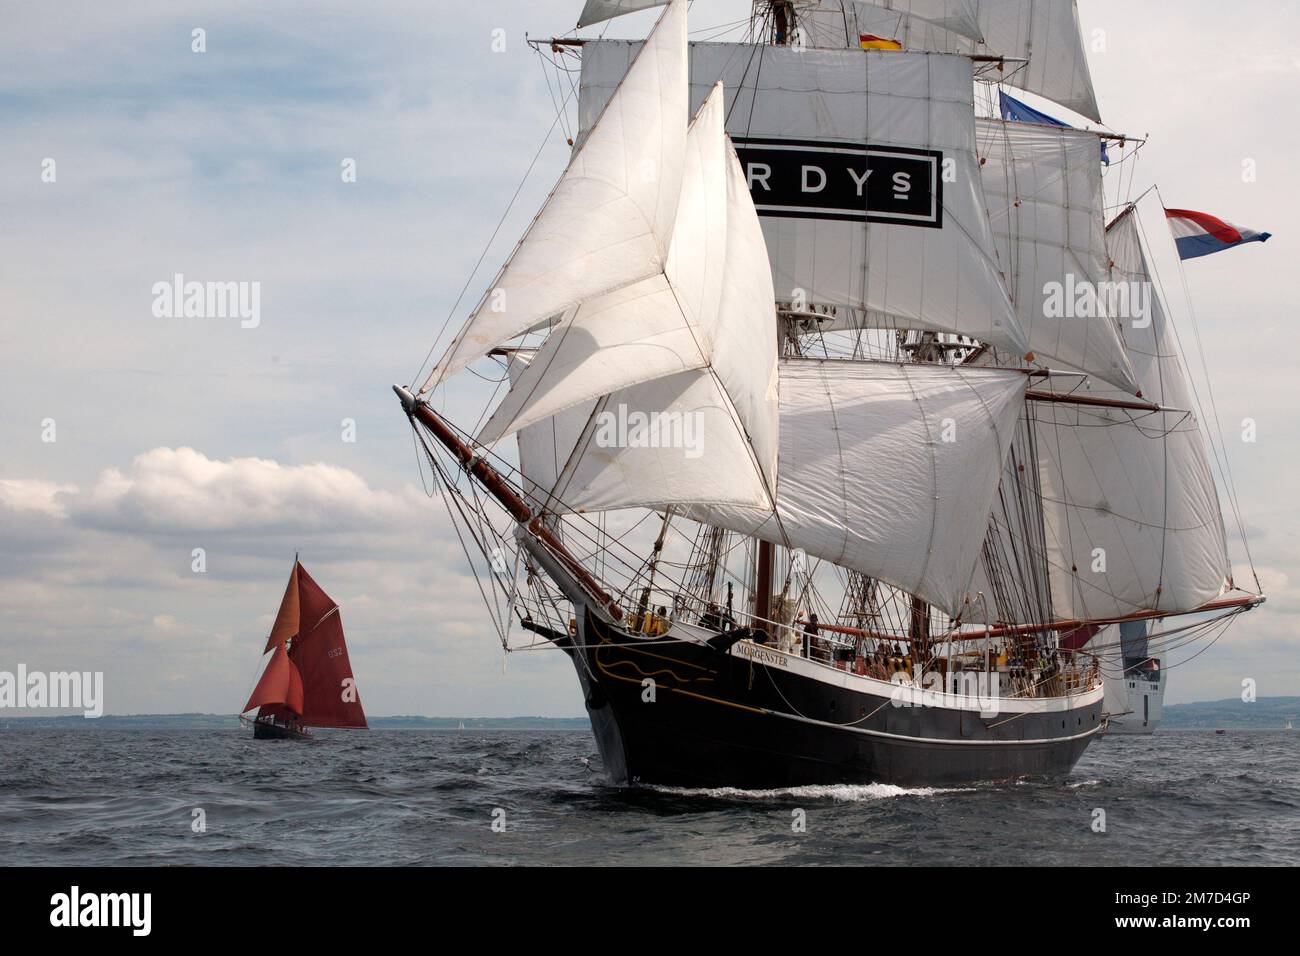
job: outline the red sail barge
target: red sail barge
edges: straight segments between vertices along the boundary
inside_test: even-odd
[[[368,728],[349,658],[338,604],[326,594],[295,558],[294,566],[264,652],[274,652],[243,710],[243,716],[257,708],[256,718],[240,717],[254,727],[254,739],[300,739],[310,737],[307,727]]]

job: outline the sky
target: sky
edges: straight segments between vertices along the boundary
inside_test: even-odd
[[[411,380],[448,320],[457,328],[560,174],[568,156],[544,73],[525,36],[569,35],[579,2],[176,3],[7,5],[0,41],[0,669],[104,671],[107,713],[234,712],[247,696],[295,553],[342,607],[357,682],[370,714],[579,716],[582,701],[568,660],[556,653],[502,655],[443,507],[422,486],[408,426],[389,385]],[[1167,206],[1195,208],[1275,234],[1273,240],[1187,263],[1186,277],[1200,339],[1256,568],[1270,600],[1192,661],[1173,660],[1167,703],[1236,696],[1249,677],[1261,696],[1300,695],[1300,508],[1293,490],[1300,463],[1300,391],[1289,325],[1298,307],[1300,7],[1280,0],[1236,2],[1230,17],[1212,0],[1079,0],[1101,112],[1112,129],[1150,137],[1132,174],[1134,193],[1157,181]],[[158,316],[154,286],[174,278],[260,283],[259,320]],[[690,27],[702,37],[747,15],[746,0],[695,0]],[[643,36],[654,17],[644,12],[616,22],[608,35]],[[450,407],[472,406],[473,385],[447,395]],[[536,163],[504,221],[502,215],[536,155]],[[1245,418],[1256,421],[1256,441],[1241,440]],[[193,52],[194,29],[203,29],[206,52]]]

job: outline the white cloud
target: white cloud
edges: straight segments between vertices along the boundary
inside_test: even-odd
[[[141,532],[232,531],[254,534],[267,531],[330,532],[351,529],[373,531],[408,524],[413,510],[424,498],[411,490],[399,493],[373,489],[356,473],[340,466],[321,463],[293,466],[262,458],[236,458],[218,462],[193,449],[183,448],[157,448],[136,457],[128,470],[106,469],[86,494],[64,497],[74,520],[91,527]]]
[[[36,479],[0,479],[0,506],[14,512],[32,512],[49,517],[64,518],[67,514],[63,496],[76,493],[77,489],[75,485],[62,484]]]

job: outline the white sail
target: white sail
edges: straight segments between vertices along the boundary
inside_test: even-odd
[[[1220,507],[1204,441],[1172,324],[1156,287],[1138,230],[1138,212],[1127,212],[1106,233],[1111,282],[1138,282],[1151,293],[1149,314],[1129,321],[1124,336],[1143,396],[1172,410],[1149,412],[1059,404],[1033,404],[1042,506],[1041,535],[1026,543],[1020,512],[1013,506],[1009,518],[993,510],[996,550],[1047,564],[1054,617],[1061,619],[1114,618],[1152,609],[1173,612],[1194,610],[1222,594],[1230,571]],[[1072,383],[1071,392],[1093,398],[1132,400],[1125,392],[1091,382]],[[1009,475],[1002,496],[1014,500],[1015,475]],[[1160,216],[1160,235],[1169,240]],[[982,576],[976,587],[989,587]]]
[[[723,131],[722,90],[718,86],[694,119],[688,138],[681,202],[664,273],[583,304],[572,318],[557,325],[527,368],[514,377],[511,390],[477,438],[483,445],[595,398],[683,371],[706,370],[713,387],[725,393],[712,401],[720,409],[732,409],[733,425],[754,448],[753,466],[770,479],[776,468],[776,331],[771,280],[760,228],[739,165]],[[632,407],[646,413],[670,411],[638,402]]]
[[[1092,133],[1049,126],[982,119],[976,124],[982,179],[999,258],[1019,318],[1039,365],[1080,370],[1134,394],[1139,388],[1116,321],[1107,314],[1106,299],[1094,294],[1108,278],[1104,230],[1104,198],[1098,138]]]
[[[661,5],[667,0],[587,0],[576,25],[581,28],[587,26],[622,15]]]
[[[824,31],[855,40],[861,32],[905,40],[907,34],[921,26],[931,26],[979,41],[982,35],[975,9],[976,0],[878,0],[874,3],[845,0],[841,7],[824,3],[814,6],[802,2],[796,7],[798,22],[816,36]],[[664,4],[665,0],[587,0],[577,24],[583,27],[629,13]],[[924,49],[918,45],[906,44],[909,48]]]
[[[850,0],[837,0],[798,8],[798,22],[805,44],[825,48],[857,46],[861,37],[867,35],[899,41],[907,50],[930,50],[954,44],[953,35],[967,38],[973,49],[983,38],[975,8],[975,0],[877,0],[873,3]]]
[[[1021,357],[1028,351],[1028,340],[1015,315],[997,265],[976,156],[971,64],[961,57],[698,43],[691,45],[691,100],[700,103],[720,78],[726,87],[728,127],[744,165],[763,227],[778,301],[858,308],[892,326],[962,333]],[[638,44],[621,41],[593,41],[584,45],[580,110],[583,130],[591,126],[634,58]]]
[[[1069,618],[1110,617],[1146,610],[1186,611],[1200,606],[1222,594],[1229,571],[1224,529],[1216,488],[1176,338],[1143,251],[1135,211],[1123,216],[1107,233],[1112,280],[1151,283],[1150,315],[1125,328],[1126,343],[1143,395],[1150,401],[1179,410],[1147,414],[1106,409],[1052,405],[1039,412],[1039,441],[1044,517],[1056,614]],[[1122,392],[1092,386],[1083,390],[1091,396],[1121,398]]]
[[[781,362],[781,431],[776,514],[736,508],[698,507],[684,511],[690,518],[785,545],[898,586],[955,615],[963,610],[969,581],[983,542],[986,518],[1001,475],[1002,461],[1023,404],[1026,376],[1016,372],[860,362],[791,360]]]
[[[563,176],[495,283],[431,376],[431,380],[456,371],[510,339],[585,300],[662,273],[677,212],[685,148],[687,117],[686,0],[674,0],[646,42],[645,47],[570,163]]]
[[[692,370],[623,389],[601,400],[583,403],[516,431],[524,490],[554,513],[606,511],[632,507],[659,508],[691,502],[770,509],[771,498],[753,463],[753,452],[736,425],[736,412],[709,370]],[[537,353],[520,349],[511,354],[510,378],[515,383]]]
[[[693,505],[737,506],[748,509],[771,509],[771,497],[755,459],[753,448],[738,423],[737,411],[711,369],[698,369],[646,382],[617,392],[595,404],[595,415],[587,422],[580,453],[568,461],[553,491],[552,510],[558,513],[570,511],[603,511],[633,507],[656,508]],[[557,415],[562,432],[575,420],[574,408]],[[546,420],[530,427],[546,428]]]
[[[802,17],[814,46],[859,46],[859,33],[872,33],[901,41],[907,50],[970,55],[1000,56],[1028,62],[1007,62],[998,78],[1007,85],[1041,95],[1096,122],[1101,120],[1080,29],[1076,0],[972,0],[977,27],[973,30],[957,16],[947,17],[951,26],[944,28],[936,11],[930,9],[928,17],[915,4],[905,17],[894,14],[893,33],[888,33],[892,21],[879,10],[880,3],[866,4],[848,0],[822,0]]]
[[[1028,64],[1007,64],[1004,83],[1043,96],[1093,121],[1101,121],[1082,36],[1076,0],[975,0],[985,51],[1003,56],[1028,59]]]
[[[571,408],[560,414],[520,429],[516,433],[518,448],[519,467],[524,491],[537,501],[545,502],[552,493],[572,451],[581,438],[583,430],[595,407],[595,401]],[[509,354],[507,369],[509,380],[514,386],[537,353],[535,349],[517,349]]]

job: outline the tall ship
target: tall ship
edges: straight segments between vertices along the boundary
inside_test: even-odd
[[[1159,193],[1124,194],[1141,141],[1102,126],[1073,0],[905,0],[754,3],[748,20],[690,42],[686,0],[588,0],[574,35],[536,43],[556,103],[555,131],[572,145],[568,168],[459,329],[397,393],[421,450],[421,465],[450,512],[503,650],[564,652],[571,660],[610,782],[755,788],[866,782],[924,785],[1066,774],[1107,724],[1115,626],[1162,621],[1150,644],[1211,637],[1264,599],[1256,582],[1234,581],[1215,474],[1223,452],[1192,384],[1155,263],[1177,249]],[[603,39],[611,17],[662,6],[644,40]]]

